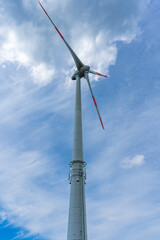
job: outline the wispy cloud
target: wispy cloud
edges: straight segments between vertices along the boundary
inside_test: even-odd
[[[128,158],[128,157],[124,159],[120,162],[120,167],[123,168],[129,169],[135,166],[141,166],[145,163],[144,158],[144,156],[142,155],[136,155],[136,156],[132,158]]]
[[[9,221],[15,225],[27,228],[31,234],[35,234],[39,233],[43,236],[44,235],[50,239],[55,235],[53,231],[58,231],[58,229],[64,229],[64,233],[65,231],[65,225],[68,220],[63,218],[66,213],[66,207],[64,201],[67,195],[67,193],[65,197],[64,193],[60,194],[61,190],[57,188],[58,184],[60,186],[65,181],[67,185],[66,179],[60,181],[61,177],[56,174],[57,170],[58,170],[54,163],[48,160],[45,156],[38,152],[24,152],[22,153],[10,148],[6,153],[1,147],[0,169],[1,168],[0,184],[1,198],[1,207],[3,207]],[[59,211],[61,203],[64,207],[61,211],[61,215]],[[1,217],[2,220],[5,220],[4,212],[2,212]],[[58,209],[58,218],[56,212]],[[48,222],[48,216],[51,219]],[[58,160],[57,156],[53,157]],[[62,233],[61,237],[66,234]]]

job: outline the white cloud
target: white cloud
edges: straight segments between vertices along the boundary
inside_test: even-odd
[[[95,9],[91,9],[91,11],[87,13],[85,17],[82,25],[80,21],[73,21],[73,24],[69,27],[71,34],[71,45],[84,64],[90,65],[92,69],[102,73],[103,74],[108,74],[110,66],[115,64],[118,52],[116,42],[122,42],[129,43],[139,35],[142,34],[138,24],[141,19],[144,12],[149,1],[147,0],[142,0],[140,1],[132,1],[131,0],[129,4],[128,1],[102,1],[98,4],[94,2],[95,6],[97,7],[98,11],[103,13],[101,15],[96,13],[96,18],[92,18],[95,16]],[[91,79],[97,80],[98,77],[92,75]],[[73,64],[71,57],[69,63]],[[71,0],[71,5],[76,6]],[[72,21],[72,17],[70,15],[70,22]],[[87,4],[85,0],[84,2],[85,6]],[[84,15],[81,13],[82,17]]]
[[[39,51],[36,47],[37,45],[40,46],[38,43],[40,40],[37,29],[35,29],[31,23],[25,24],[19,27],[18,27],[13,23],[12,22],[12,26],[6,26],[5,24],[1,26],[0,34],[1,42],[0,57],[1,55],[0,62],[0,63],[3,67],[5,63],[9,62],[17,65],[17,69],[22,68],[22,67],[26,69],[32,78],[35,83],[42,86],[46,85],[52,81],[55,72],[55,68],[48,63],[48,64],[42,60],[35,57],[35,51]],[[29,38],[27,37],[27,33],[28,34],[33,37]],[[25,32],[24,30],[25,27]]]
[[[93,33],[92,35],[87,34],[83,34],[83,38],[79,38],[78,35],[74,42],[74,49],[76,49],[77,54],[82,60],[85,65],[86,63],[91,66],[91,69],[99,72],[103,74],[108,74],[108,70],[109,66],[114,65],[116,60],[117,54],[117,48],[115,44],[106,44],[106,38],[102,32],[99,32],[95,37]],[[97,80],[98,78],[94,75],[92,75],[91,79]]]
[[[132,158],[128,158],[128,157],[124,159],[120,162],[120,166],[121,168],[125,168],[127,169],[131,168],[135,166],[141,166],[145,163],[144,159],[144,155],[136,155],[136,156]]]
[[[14,30],[10,29],[5,29],[5,39],[2,44],[1,53],[1,63],[8,61],[14,63],[15,62],[21,65],[26,65],[28,66],[31,60],[29,56],[25,50],[25,48],[24,43],[19,40],[17,34]],[[4,29],[2,30],[1,28],[1,35],[4,35]]]
[[[102,1],[98,6],[103,12],[106,7],[108,11],[104,16],[103,23],[101,16],[93,20],[93,9],[88,13],[87,18],[82,27],[79,19],[75,20],[74,14],[68,15],[66,13],[66,24],[75,23],[70,25],[67,34],[72,38],[69,42],[77,54],[85,64],[90,64],[93,69],[103,73],[107,75],[109,66],[115,64],[117,55],[117,50],[116,41],[121,41],[129,43],[140,33],[138,26],[138,22],[141,17],[141,14],[149,2],[146,0],[133,2],[124,4],[120,1],[116,2],[112,1],[106,3]],[[0,51],[1,59],[1,64],[9,61],[23,67],[27,68],[33,79],[37,84],[44,85],[52,81],[56,68],[58,70],[63,65],[56,61],[56,57],[50,54],[45,35],[46,33],[46,28],[40,23],[42,27],[38,27],[32,22],[22,22],[18,27],[12,17],[5,15],[2,19],[3,25],[2,23],[0,32],[1,38],[1,43],[2,47]],[[52,28],[49,22],[39,5],[31,1],[23,1],[26,11],[34,11],[34,15],[43,16],[43,21],[48,30]],[[75,12],[73,2],[68,3],[65,1],[60,8],[59,1],[54,1],[54,3],[48,0],[48,4],[45,4],[46,9],[48,7],[54,11],[56,20],[56,14],[55,9],[59,8],[59,12],[63,12],[68,11],[68,5],[72,7],[71,11]],[[58,43],[53,41],[48,44],[61,56],[61,44],[57,49],[56,44]],[[55,40],[59,37],[56,32],[56,30],[54,36],[50,30],[50,37],[54,37]],[[64,17],[62,22],[59,23],[61,30],[64,24]],[[11,23],[10,26],[4,23],[6,18],[8,18],[8,22]],[[70,56],[68,63],[73,65],[73,61]],[[99,78],[92,75],[92,79],[96,80]],[[121,5],[121,14],[117,11]],[[46,56],[50,56],[50,61],[47,61]],[[113,20],[112,12],[115,16]],[[59,22],[63,19],[58,18]],[[128,7],[129,11],[125,11]],[[38,74],[39,69],[40,70],[39,77]],[[60,56],[60,61],[63,59]],[[129,8],[131,4],[132,9]],[[48,13],[52,16],[51,12]],[[110,11],[111,8],[114,11]],[[66,50],[66,56],[67,54],[67,48]]]
[[[41,63],[36,66],[33,66],[31,69],[31,75],[36,83],[37,83],[44,86],[45,85],[46,85],[52,81],[55,71],[53,68],[49,67],[44,63]]]

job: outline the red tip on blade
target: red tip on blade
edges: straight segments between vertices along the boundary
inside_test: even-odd
[[[93,100],[96,107],[97,107],[97,104],[95,99],[93,95],[92,96]]]
[[[99,114],[100,113],[98,113],[101,124],[103,129],[104,129],[104,126],[101,118]],[[96,101],[93,95],[92,96],[93,100],[96,107],[97,108],[98,108]],[[97,111],[98,111],[99,110],[97,110]]]
[[[103,123],[101,117],[100,120],[103,130],[104,128]]]
[[[108,76],[100,74],[101,73],[95,72],[98,74],[96,75],[102,76],[107,78]]]
[[[97,75],[101,76],[101,74],[97,72],[96,71]]]
[[[39,0],[38,2],[45,13],[48,17],[50,21],[51,21],[55,28],[58,33],[63,40],[64,40],[64,38],[58,29],[55,25],[50,18],[48,14],[40,2]]]
[[[55,28],[59,34],[62,39],[64,39],[64,38],[56,26]]]
[[[40,2],[39,0],[38,2],[43,10],[48,17],[48,15],[46,11]]]

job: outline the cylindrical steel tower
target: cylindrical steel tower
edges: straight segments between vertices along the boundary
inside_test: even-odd
[[[86,178],[85,163],[83,160],[83,150],[82,129],[82,125],[81,102],[81,85],[80,78],[77,74],[76,79],[76,86],[75,109],[74,130],[73,151],[72,156],[72,160],[70,164],[70,169],[69,178],[71,186],[70,191],[70,199],[69,212],[68,227],[68,231],[67,240],[87,240],[87,231],[86,216],[85,193],[85,182]]]

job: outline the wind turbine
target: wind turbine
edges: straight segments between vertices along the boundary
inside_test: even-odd
[[[58,33],[61,38],[64,42],[72,56],[75,63],[77,69],[72,76],[72,80],[76,80],[76,88],[75,105],[74,128],[73,149],[72,156],[72,160],[70,163],[70,169],[69,178],[71,186],[70,191],[69,219],[68,220],[68,229],[67,240],[87,240],[87,226],[86,215],[85,194],[86,172],[85,167],[85,163],[83,160],[83,149],[82,130],[82,126],[81,103],[81,84],[80,79],[84,77],[87,81],[94,103],[103,129],[104,127],[99,111],[91,86],[89,78],[89,73],[101,76],[107,78],[107,76],[99,73],[90,69],[90,66],[84,65],[67,42],[48,14],[40,2],[39,0],[38,2],[48,18]]]

